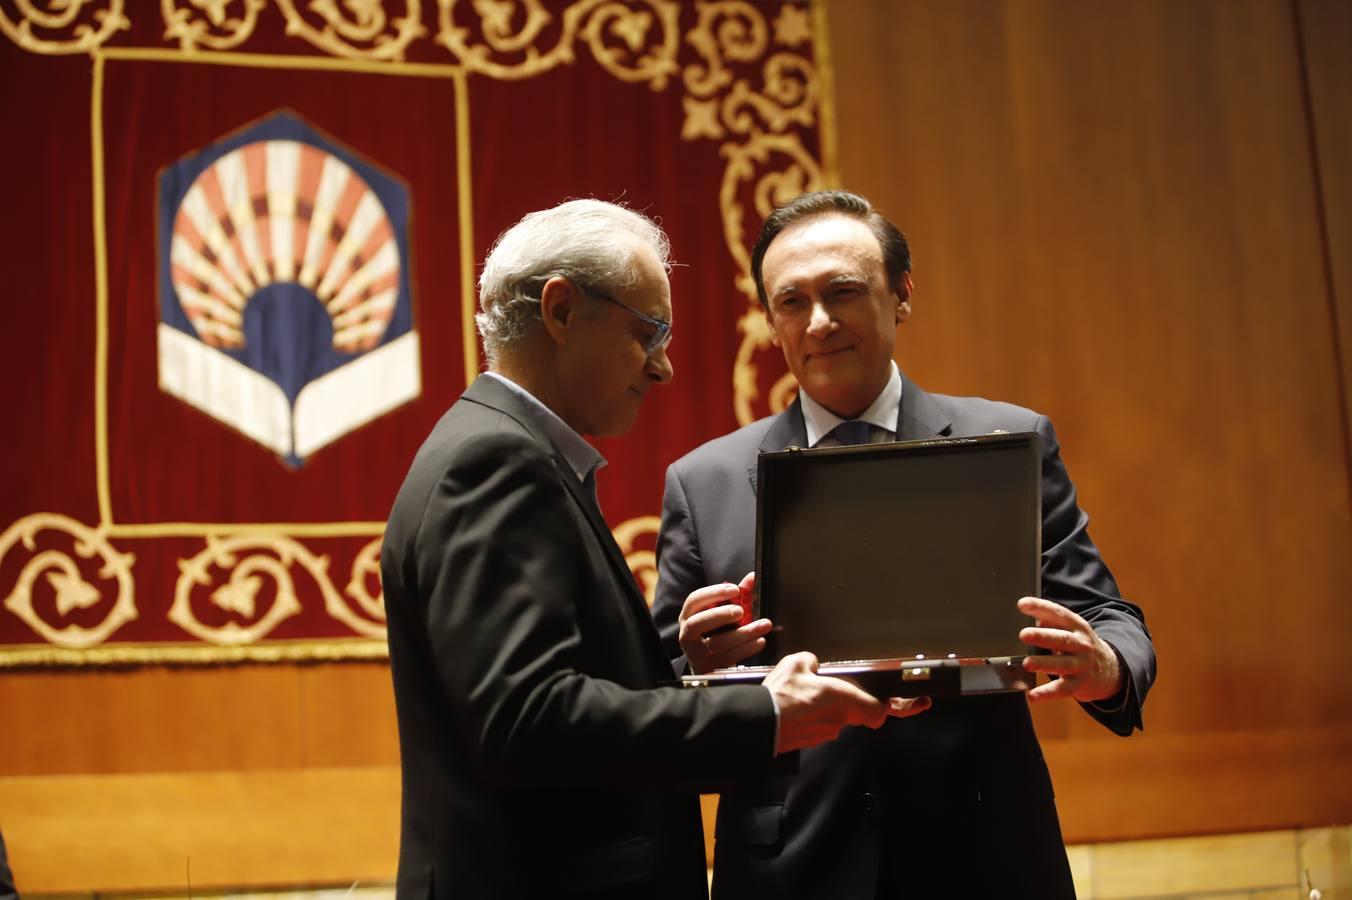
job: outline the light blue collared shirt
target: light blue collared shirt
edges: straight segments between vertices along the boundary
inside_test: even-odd
[[[494,378],[504,385],[517,396],[525,401],[531,421],[550,440],[563,456],[579,482],[585,483],[589,473],[599,470],[607,464],[607,460],[581,436],[536,397],[507,377],[492,371],[486,371],[484,375]]]
[[[870,443],[895,440],[895,433],[903,387],[898,367],[893,360],[888,382],[874,401],[857,419],[871,424]],[[845,420],[823,407],[800,388],[799,392],[806,427],[807,443],[809,448],[820,446],[839,446],[840,442],[832,433],[836,426]]]

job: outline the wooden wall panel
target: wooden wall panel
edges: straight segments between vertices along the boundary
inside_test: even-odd
[[[1054,416],[1095,535],[1129,595],[1144,604],[1160,650],[1160,681],[1149,701],[1146,733],[1120,742],[1067,705],[1037,711],[1069,839],[1096,840],[1352,822],[1352,736],[1342,727],[1352,693],[1352,663],[1343,646],[1352,630],[1347,404],[1352,377],[1352,124],[1344,109],[1352,90],[1352,11],[1339,0],[1138,0],[1125,4],[995,0],[829,0],[840,170],[846,185],[869,195],[910,234],[916,258],[916,311],[897,352],[906,371],[933,390],[990,395],[1036,407]],[[235,834],[235,885],[391,876],[397,828],[397,742],[387,668],[360,663],[0,674],[0,818],[18,862],[45,848],[79,846],[81,821],[105,830],[109,803],[138,804],[129,827],[184,833],[173,852],[223,830]],[[152,874],[153,860],[112,856],[72,881],[31,883],[30,891],[172,887],[179,863]],[[336,825],[353,838],[313,843],[267,863],[280,835],[320,833]],[[202,884],[230,884],[226,870],[201,869]]]
[[[195,889],[393,882],[397,857],[400,797],[397,735],[388,668],[384,663],[305,664],[8,673],[0,674],[0,816],[18,886],[24,892],[183,891],[185,860],[191,859]]]
[[[0,816],[17,885],[21,893],[89,894],[94,891],[165,892],[177,897],[242,886],[331,885],[346,888],[354,882],[388,884],[394,880],[399,840],[399,767],[377,767],[138,774],[0,777]]]
[[[1352,161],[1352,115],[1347,110],[1352,93],[1352,65],[1347,48],[1352,47],[1352,5],[1342,0],[1299,0],[1297,7],[1309,95],[1311,129],[1325,229],[1324,242],[1327,259],[1331,317],[1340,340],[1345,426],[1352,421]]]
[[[398,765],[398,751],[392,693],[386,664],[361,662],[305,665],[249,665],[226,667],[150,667],[137,669],[6,673],[0,676],[0,714],[5,736],[0,742],[0,775],[240,771],[313,767]]]
[[[906,371],[933,391],[991,396],[1035,407],[1054,417],[1096,538],[1128,595],[1145,606],[1160,656],[1160,679],[1147,708],[1145,733],[1114,747],[1113,792],[1099,791],[1103,730],[1069,704],[1038,710],[1038,725],[1058,774],[1058,795],[1071,839],[1132,837],[1263,825],[1265,815],[1212,804],[1191,746],[1234,752],[1234,734],[1316,733],[1352,700],[1352,664],[1343,644],[1352,630],[1352,605],[1346,602],[1352,535],[1339,351],[1330,313],[1294,6],[1278,0],[1106,4],[971,0],[941,4],[895,0],[836,0],[829,5],[841,179],[871,198],[909,234],[916,261],[914,315],[902,332],[897,356]],[[1301,807],[1352,819],[1349,797],[1328,810],[1327,781],[1352,775],[1346,752],[1283,782],[1294,793],[1266,827]],[[1146,790],[1158,778],[1180,794]],[[1092,807],[1106,800],[1132,812]],[[1347,62],[1328,61],[1345,78]]]

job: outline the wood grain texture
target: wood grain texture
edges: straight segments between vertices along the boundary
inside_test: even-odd
[[[1145,606],[1160,656],[1160,680],[1146,709],[1146,733],[1116,741],[1070,704],[1039,708],[1034,715],[1054,774],[1067,838],[1100,841],[1352,822],[1352,740],[1344,723],[1352,696],[1351,508],[1346,427],[1352,371],[1352,122],[1345,110],[1352,83],[1352,8],[1339,0],[1138,0],[1123,4],[995,0],[829,0],[841,175],[908,231],[916,258],[915,312],[897,351],[905,370],[932,391],[1006,398],[1052,414],[1095,536],[1128,596]],[[359,663],[3,673],[0,682],[0,813],[16,868],[35,891],[176,889],[188,852],[199,885],[339,882],[390,875],[397,832],[397,741],[388,671],[382,664]],[[238,861],[231,872],[211,861],[216,840]]]
[[[1352,44],[1352,5],[1342,0],[1299,0],[1296,7],[1308,86],[1311,140],[1322,207],[1331,321],[1340,346],[1345,428],[1352,419],[1352,163],[1352,115],[1347,114],[1348,100],[1352,95],[1352,68],[1347,50]]]
[[[1057,802],[1066,839],[1075,843],[1120,840],[1126,835],[1167,837],[1308,827],[1347,822],[1352,802],[1352,728],[1340,722],[1319,728],[1148,734],[1125,740],[1110,737],[1043,741],[1043,747],[1056,788]]]
[[[1094,847],[1094,896],[1100,898],[1125,898],[1239,890],[1256,887],[1295,887],[1297,848],[1296,833],[1290,830],[1237,836],[1201,837],[1168,841],[1147,841]]]
[[[6,735],[0,742],[0,775],[24,775],[220,771],[398,764],[398,747],[388,666],[381,663],[250,665],[226,667],[151,667],[123,670],[11,671],[0,676],[0,703]]]
[[[66,893],[100,891],[185,891],[190,869],[193,892],[240,886],[349,884],[394,881],[399,829],[399,772],[397,766],[272,771],[0,777],[0,801],[10,859],[18,887],[26,893]]]
[[[909,234],[915,258],[914,314],[899,338],[898,359],[908,374],[933,391],[1010,399],[1052,415],[1094,536],[1128,596],[1144,605],[1160,656],[1160,679],[1146,709],[1146,731],[1130,743],[1178,751],[1151,756],[1158,777],[1201,813],[1179,820],[1174,798],[1124,785],[1121,796],[1150,807],[1111,821],[1089,808],[1093,779],[1058,778],[1058,798],[1071,840],[1140,837],[1191,829],[1290,827],[1290,810],[1320,808],[1340,822],[1352,820],[1349,798],[1330,808],[1325,772],[1311,768],[1287,784],[1294,794],[1277,812],[1208,817],[1189,741],[1212,747],[1212,736],[1311,733],[1342,718],[1352,694],[1352,657],[1344,651],[1352,620],[1345,587],[1352,575],[1352,532],[1339,341],[1332,329],[1294,6],[1276,1],[1100,4],[973,0],[941,4],[896,0],[834,0],[828,7],[835,75],[840,170],[845,185],[868,196]],[[1067,703],[1037,710],[1038,731],[1061,759],[1092,767],[1105,732]],[[1342,86],[1350,63],[1333,38],[1318,82]],[[1317,114],[1347,126],[1336,86]],[[1349,154],[1332,151],[1326,165],[1345,173]],[[1318,12],[1341,18],[1347,8],[1325,3]]]

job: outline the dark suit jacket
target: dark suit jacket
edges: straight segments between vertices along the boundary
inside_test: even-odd
[[[397,891],[399,898],[647,897],[688,898],[708,895],[697,792],[766,765],[773,755],[774,713],[768,691],[754,686],[725,695],[656,687],[673,676],[643,598],[593,501],[553,445],[529,425],[524,402],[498,381],[480,377],[441,420],[418,453],[392,510],[384,540],[382,570],[403,771],[402,829]]]
[[[8,863],[7,854],[2,834],[0,837],[0,900],[18,900],[19,895],[15,886],[13,876]]]
[[[1050,781],[1022,693],[935,701],[933,708],[912,718],[891,720],[878,732],[849,728],[834,742],[802,752],[798,774],[763,777],[724,794],[719,809],[714,878],[714,898],[798,897],[871,898],[903,890],[935,890],[946,896],[1074,896]],[[1123,736],[1141,724],[1141,705],[1154,678],[1154,651],[1139,608],[1125,601],[1087,533],[1087,517],[1079,508],[1050,421],[1032,411],[989,400],[930,395],[905,377],[896,432],[899,440],[984,434],[994,430],[1039,432],[1043,443],[1043,594],[1083,615],[1122,656],[1129,685],[1125,702],[1111,713],[1084,706],[1096,719]],[[669,654],[678,657],[677,616],[686,595],[698,586],[739,579],[754,568],[755,482],[757,453],[806,445],[806,430],[798,401],[790,409],[703,445],[671,466],[667,474],[659,548],[659,579],[654,613]]]

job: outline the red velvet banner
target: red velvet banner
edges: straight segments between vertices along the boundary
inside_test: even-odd
[[[748,275],[749,242],[772,205],[825,182],[820,143],[826,64],[815,51],[819,19],[805,3],[582,0],[304,5],[285,0],[66,3],[0,0],[0,92],[4,93],[0,166],[12,177],[0,220],[9,291],[0,357],[7,383],[4,499],[0,517],[0,665],[367,657],[385,654],[377,558],[383,521],[412,455],[435,421],[482,366],[472,321],[476,269],[497,234],[528,212],[577,196],[619,200],[659,218],[674,244],[674,384],[653,394],[631,435],[597,445],[611,462],[600,481],[600,502],[641,583],[651,594],[656,516],[665,466],[697,444],[783,406],[794,387],[767,336]]]

